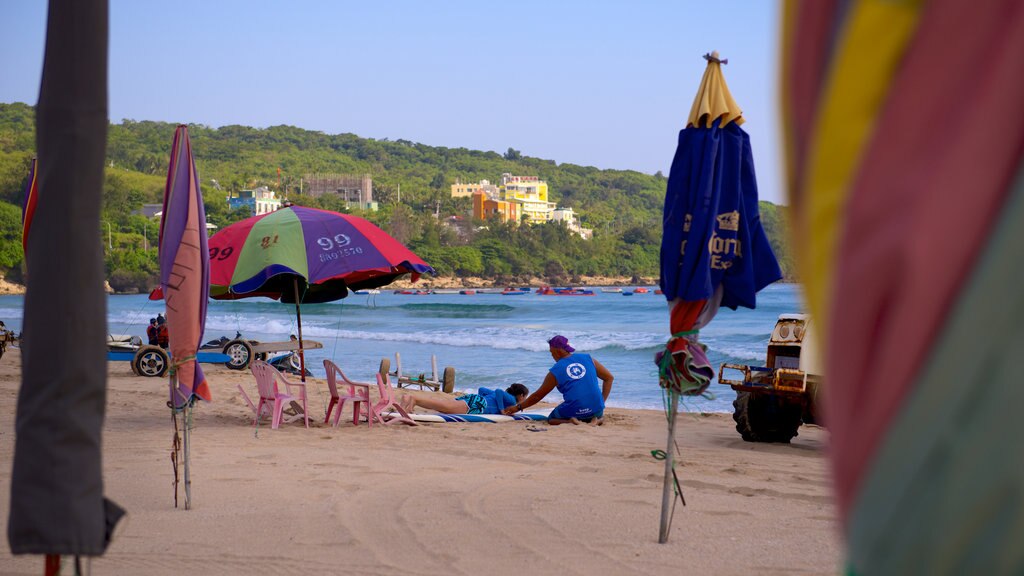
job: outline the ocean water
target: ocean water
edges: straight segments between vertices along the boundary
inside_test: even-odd
[[[668,309],[664,297],[651,293],[626,297],[618,293],[599,293],[588,297],[482,294],[397,295],[385,290],[379,295],[353,295],[338,302],[302,306],[303,337],[322,342],[325,348],[307,352],[307,365],[319,378],[324,376],[322,360],[330,357],[352,378],[370,381],[382,358],[401,354],[404,373],[430,373],[431,355],[437,356],[439,372],[447,365],[456,368],[456,389],[473,390],[480,386],[501,387],[520,381],[533,390],[539,386],[552,362],[545,340],[556,334],[566,335],[577,350],[590,353],[611,371],[616,378],[608,404],[615,407],[661,409],[662,398],[653,357],[668,339]],[[798,284],[772,284],[758,295],[758,309],[722,310],[701,333],[701,340],[709,346],[708,357],[716,367],[725,362],[763,365],[768,338],[779,314],[802,312],[802,301]],[[297,331],[294,306],[258,298],[228,302],[210,301],[204,341],[241,332],[247,338],[264,341],[286,340]],[[162,302],[151,302],[144,296],[118,296],[108,297],[108,330],[114,335],[144,335],[148,319],[163,311]],[[685,410],[731,413],[734,391],[714,382],[709,389],[713,398],[686,399]],[[17,332],[22,327],[22,296],[0,296],[0,319]],[[547,400],[558,401],[557,390]]]

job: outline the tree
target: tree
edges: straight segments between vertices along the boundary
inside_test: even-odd
[[[522,156],[520,152],[510,147],[509,147],[504,155],[504,159],[510,161],[518,161],[522,159]]]
[[[0,202],[0,271],[6,271],[21,263],[23,259],[22,241],[21,211],[17,206],[4,202]]]

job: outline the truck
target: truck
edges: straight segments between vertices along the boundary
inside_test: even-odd
[[[819,356],[814,347],[813,330],[814,325],[810,316],[805,314],[781,314],[773,328],[767,347],[765,366],[755,366],[726,363],[721,364],[718,376],[719,383],[730,386],[736,393],[733,416],[737,430],[745,441],[789,443],[797,435],[801,424],[820,424],[817,398],[822,382]]]

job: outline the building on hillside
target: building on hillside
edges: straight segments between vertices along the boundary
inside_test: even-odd
[[[491,183],[487,180],[482,180],[478,183],[463,183],[456,179],[456,183],[451,186],[451,198],[470,197],[477,192],[483,192],[490,200],[500,200],[500,192],[499,187]]]
[[[139,210],[132,211],[132,214],[139,214],[146,218],[152,218],[156,215],[162,213],[163,207],[163,203],[157,204],[143,204]]]
[[[548,202],[548,186],[546,182],[534,176],[514,176],[506,172],[502,177],[502,200],[519,204],[519,212],[525,216],[529,223],[538,223],[550,221],[556,206],[555,202]]]
[[[364,210],[378,211],[378,203],[373,200],[373,190],[372,179],[370,175],[359,176],[338,174],[316,173],[314,174],[306,174],[301,181],[301,193],[316,198],[328,194],[340,196],[345,203],[347,207],[357,207]]]
[[[260,215],[275,211],[281,207],[281,200],[276,197],[276,193],[264,185],[253,190],[243,190],[228,195],[227,199],[230,209],[235,210],[239,208],[246,207],[250,210],[251,216]]]
[[[509,202],[498,200],[491,200],[482,192],[478,192],[473,195],[473,218],[480,220],[485,220],[491,217],[497,216],[501,222],[506,222],[510,221],[518,223],[520,217],[519,204],[514,202]]]
[[[577,234],[584,239],[588,240],[592,238],[594,230],[581,227],[579,218],[574,212],[572,208],[556,208],[552,214],[552,221],[563,222],[570,232]]]

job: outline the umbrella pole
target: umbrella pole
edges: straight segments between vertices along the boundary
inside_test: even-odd
[[[191,399],[185,403],[183,410],[183,444],[184,466],[184,480],[185,510],[191,509],[191,492],[190,469],[190,422],[192,414],[192,401]],[[177,380],[177,375],[174,379]]]
[[[674,461],[674,452],[673,448],[679,393],[670,387],[668,391],[670,398],[668,421],[668,435],[665,462],[665,470],[659,539],[659,543],[666,543],[668,539],[670,522],[670,505],[674,497],[674,477],[673,473]]]
[[[296,308],[298,332],[299,347],[298,351],[300,360],[301,381],[305,383],[305,369],[303,345],[303,341],[301,321],[300,299],[297,276],[293,278],[294,287]]]

